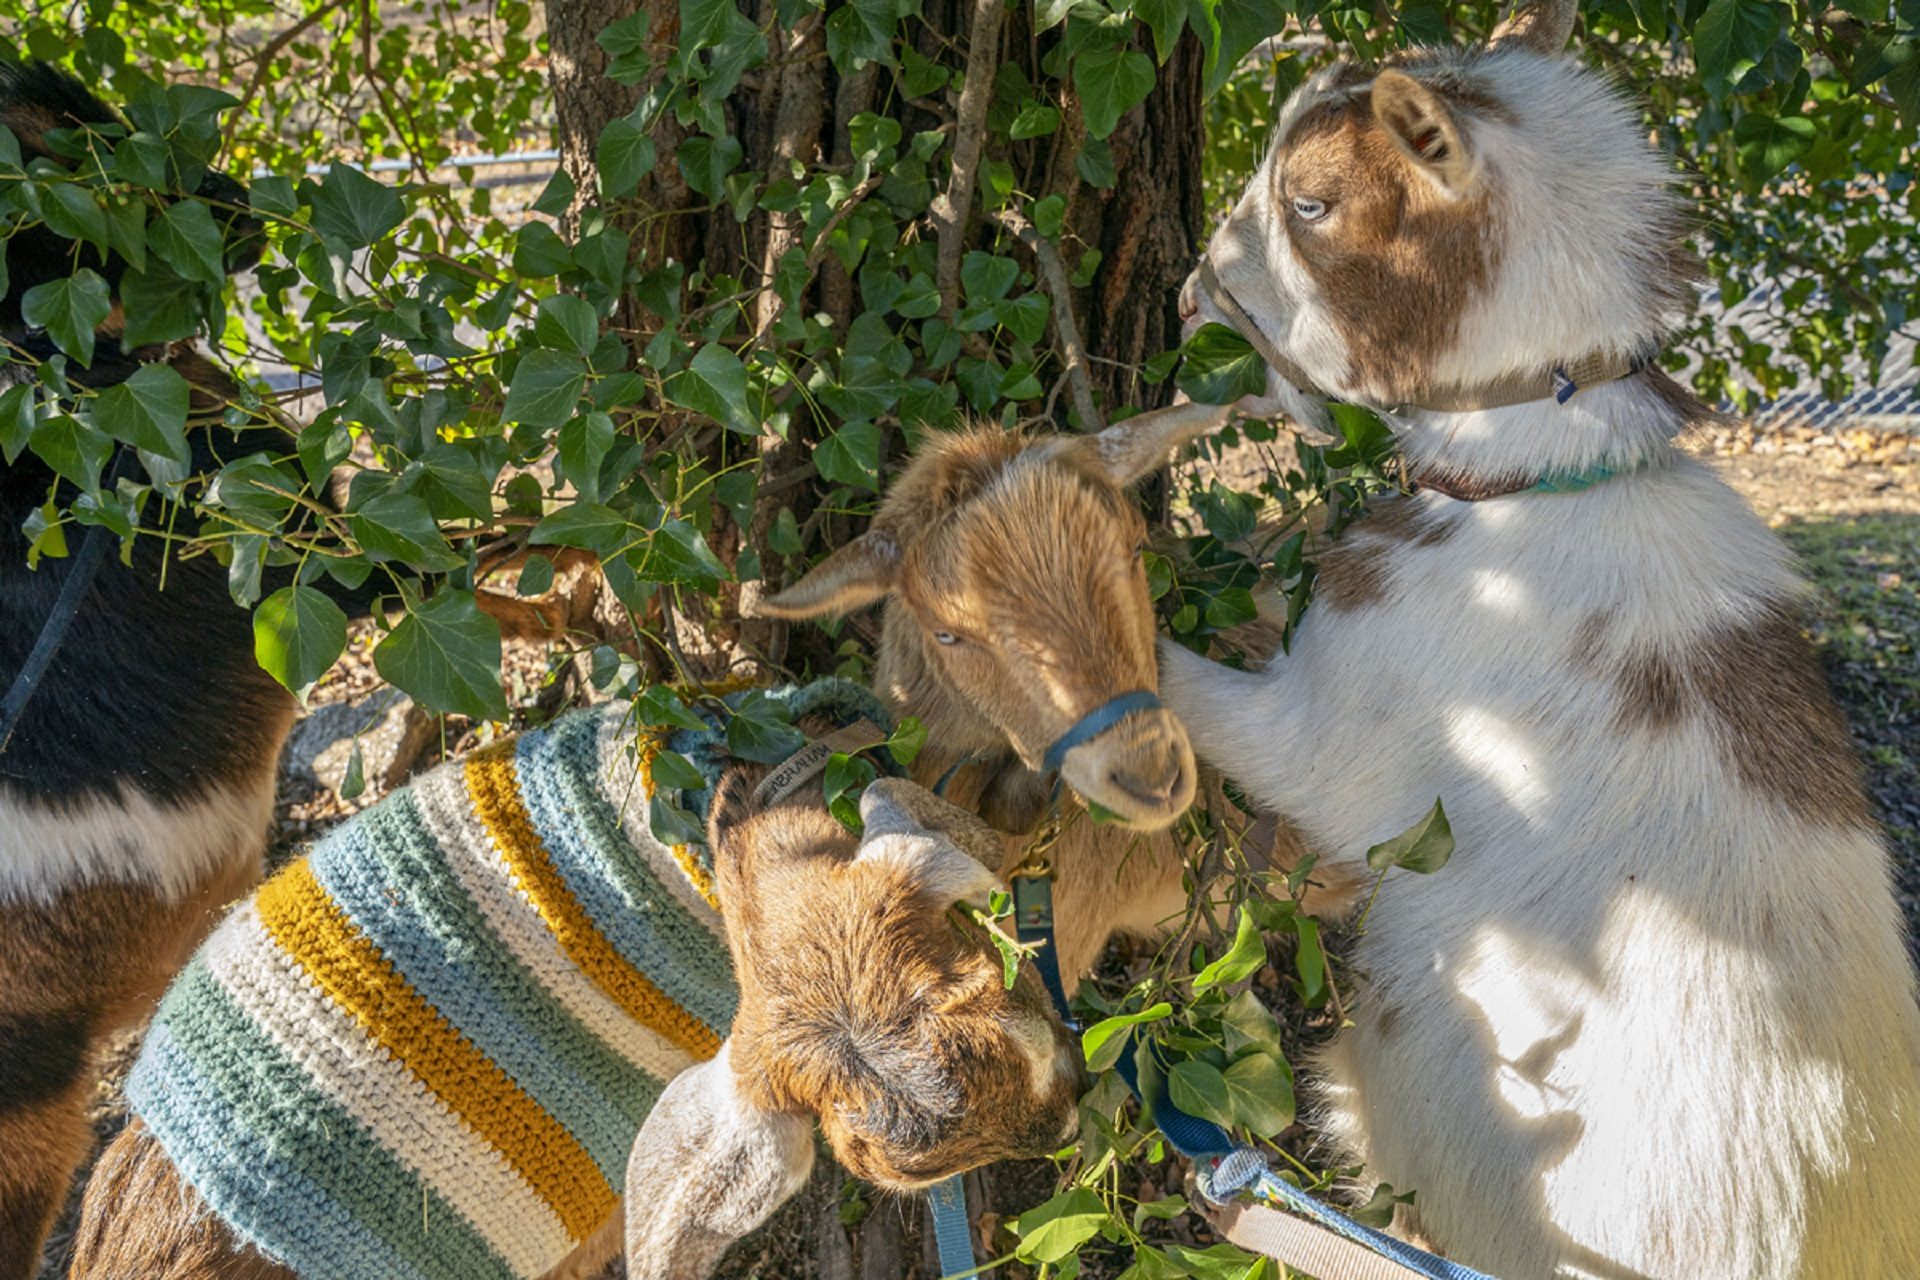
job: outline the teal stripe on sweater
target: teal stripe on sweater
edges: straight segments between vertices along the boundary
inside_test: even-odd
[[[633,1138],[664,1084],[640,1072],[595,1037],[547,993],[493,933],[461,886],[421,817],[411,789],[399,791],[317,845],[309,862],[320,885],[416,991],[579,1141],[616,1191],[622,1184]]]
[[[433,1280],[512,1280],[512,1271],[465,1219],[322,1093],[234,1003],[197,959],[167,993],[156,1029],[205,1088],[197,1112],[212,1133],[192,1145],[199,1151],[220,1151],[240,1169],[226,1178],[222,1200],[201,1192],[251,1243],[306,1275],[351,1280],[384,1280],[388,1275]],[[341,1251],[373,1247],[368,1234],[386,1248],[387,1261],[365,1272],[341,1270]],[[287,1195],[288,1176],[305,1180],[328,1209],[310,1222],[301,1220],[304,1203]],[[175,1063],[174,1079],[155,1083],[134,1102],[142,1115],[188,1076]],[[323,1227],[343,1214],[354,1226],[345,1236]],[[198,1189],[205,1169],[188,1174]]]
[[[572,894],[614,947],[668,996],[723,1037],[730,1028],[738,999],[725,942],[685,914],[625,837],[616,812],[594,784],[598,752],[598,724],[594,716],[572,716],[518,739],[516,763],[523,801],[539,835]]]
[[[240,1240],[305,1277],[353,1277],[357,1280],[429,1280],[267,1145],[233,1131],[232,1110],[223,1095],[202,1077],[163,1024],[149,1032],[126,1087],[127,1097],[171,1161]],[[301,1221],[293,1225],[277,1207],[288,1202],[301,1205]],[[264,1199],[276,1208],[264,1216],[252,1209]]]

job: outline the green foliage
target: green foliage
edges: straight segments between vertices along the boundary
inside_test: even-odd
[[[519,595],[547,591],[562,550],[590,552],[643,638],[638,656],[583,642],[595,686],[633,699],[644,722],[698,728],[668,617],[732,652],[751,648],[731,622],[744,584],[788,576],[856,530],[906,448],[962,417],[1086,429],[1063,354],[1062,319],[1103,314],[1098,214],[1135,160],[1140,104],[1170,86],[1180,41],[1197,39],[1209,130],[1199,154],[1208,209],[1224,214],[1263,154],[1279,101],[1325,62],[1487,33],[1496,3],[1377,7],[1268,0],[1045,0],[1009,10],[1023,59],[968,68],[965,37],[933,31],[913,0],[842,0],[761,10],[724,0],[680,0],[618,20],[597,37],[623,102],[568,172],[509,197],[460,158],[549,145],[548,43],[526,1],[391,0],[385,5],[227,0],[212,10],[86,1],[10,14],[13,53],[65,62],[117,104],[123,120],[65,138],[71,169],[24,163],[15,139],[0,130],[0,236],[39,226],[73,244],[71,272],[18,299],[62,354],[0,396],[0,459],[33,456],[66,481],[26,523],[32,558],[66,555],[72,523],[99,523],[225,563],[235,601],[252,609],[259,662],[290,689],[309,687],[345,647],[345,621],[327,588],[369,579],[382,596],[376,669],[433,709],[506,720],[499,630],[475,597],[487,555],[520,552]],[[1910,0],[1817,7],[1800,0],[1587,0],[1577,48],[1635,90],[1703,218],[1696,247],[1725,300],[1769,289],[1792,322],[1777,338],[1695,324],[1678,347],[1710,399],[1813,383],[1841,394],[1849,356],[1880,360],[1888,333],[1911,323],[1914,127],[1920,120],[1920,12]],[[1121,1166],[1163,1156],[1113,1072],[1125,1053],[1178,1100],[1284,1152],[1294,1112],[1289,1036],[1247,982],[1277,961],[1289,999],[1318,1018],[1339,1016],[1340,960],[1297,899],[1311,870],[1255,876],[1229,853],[1216,930],[1197,914],[1126,993],[1093,991],[1084,1051],[1097,1076],[1058,1197],[1018,1219],[1018,1255],[1062,1274],[1082,1252],[1122,1251],[1134,1278],[1273,1274],[1237,1249],[1185,1249],[1155,1231],[1184,1201],[1133,1203],[1119,1192]],[[1284,448],[1274,425],[1243,422],[1200,446],[1212,463],[1233,448],[1263,456],[1259,470],[1175,483],[1172,530],[1146,554],[1148,582],[1164,625],[1180,642],[1228,655],[1261,587],[1279,591],[1285,644],[1313,598],[1315,550],[1391,481],[1392,438],[1371,413],[1336,405],[1331,437]],[[197,336],[240,373],[261,359],[304,374],[306,389],[278,394],[250,382],[233,405],[198,409],[179,375],[158,363],[98,394],[69,380],[115,342],[128,351]],[[1217,325],[1111,380],[1130,402],[1095,404],[1111,420],[1170,390],[1224,403],[1264,388],[1260,357]],[[818,12],[817,64],[856,101],[789,155],[747,154],[743,115],[794,62],[785,45]],[[985,75],[984,143],[954,277],[944,275],[936,210],[952,179],[967,77]],[[234,209],[190,197],[210,166],[248,176],[264,257],[244,291],[228,280]],[[784,759],[800,738],[778,703],[750,694],[726,725],[730,748],[749,760]],[[1367,852],[1375,871],[1438,871],[1453,843],[1439,804],[1420,825]],[[698,823],[674,798],[698,776],[680,756],[660,754],[650,820],[663,840],[698,840]],[[826,798],[851,826],[872,766],[855,754],[828,763]],[[793,662],[859,670],[866,657],[851,639]],[[189,441],[219,432],[226,464],[191,475]],[[121,258],[122,336],[99,334],[114,305],[103,252]],[[1073,287],[1061,296],[1015,225],[1046,243]],[[886,745],[905,764],[925,739],[910,721]],[[1232,843],[1201,814],[1189,830],[1195,850]],[[138,460],[115,486],[100,479],[120,443]],[[336,468],[352,480],[339,507],[327,493]],[[1332,1174],[1295,1169],[1315,1189]]]

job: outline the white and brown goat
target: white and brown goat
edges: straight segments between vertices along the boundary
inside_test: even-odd
[[[1162,691],[1207,759],[1302,831],[1324,867],[1358,869],[1362,852],[1444,798],[1460,851],[1433,879],[1386,886],[1353,955],[1368,991],[1319,1067],[1328,1123],[1372,1176],[1419,1193],[1402,1222],[1456,1259],[1501,1276],[1673,1280],[1894,1280],[1920,1271],[1920,1012],[1884,848],[1865,803],[1850,742],[1796,621],[1806,591],[1785,550],[1725,484],[1671,443],[1704,409],[1644,359],[1669,335],[1689,291],[1670,173],[1635,112],[1604,79],[1564,56],[1574,0],[1551,0],[1481,50],[1423,51],[1380,71],[1339,66],[1313,77],[1282,108],[1272,149],[1211,246],[1183,304],[1190,319],[1240,324],[1291,380],[1384,410],[1418,490],[1367,515],[1324,560],[1317,601],[1289,654],[1249,674],[1165,646]]]

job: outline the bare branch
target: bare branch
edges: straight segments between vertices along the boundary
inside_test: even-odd
[[[1056,339],[1082,432],[1097,433],[1106,425],[1098,410],[1092,391],[1085,348],[1074,313],[1070,281],[1055,246],[1019,212],[1009,208],[994,213],[995,219],[1033,254],[1053,305],[1053,320]]]
[[[941,297],[941,316],[950,317],[958,303],[963,236],[970,214],[986,130],[986,119],[1004,9],[1002,0],[975,0],[963,85],[958,106],[953,167],[947,190],[934,198],[929,209],[938,236],[937,281]]]
[[[236,116],[244,116],[252,102],[263,86],[274,58],[289,44],[316,25],[330,13],[345,6],[346,0],[328,0],[324,4],[272,38],[254,55],[255,68],[243,93]]]

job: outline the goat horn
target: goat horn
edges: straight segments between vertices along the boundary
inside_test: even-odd
[[[1491,47],[1519,46],[1546,56],[1554,56],[1563,51],[1569,41],[1578,11],[1578,0],[1536,0],[1517,5],[1513,13],[1495,28],[1489,40]]]

